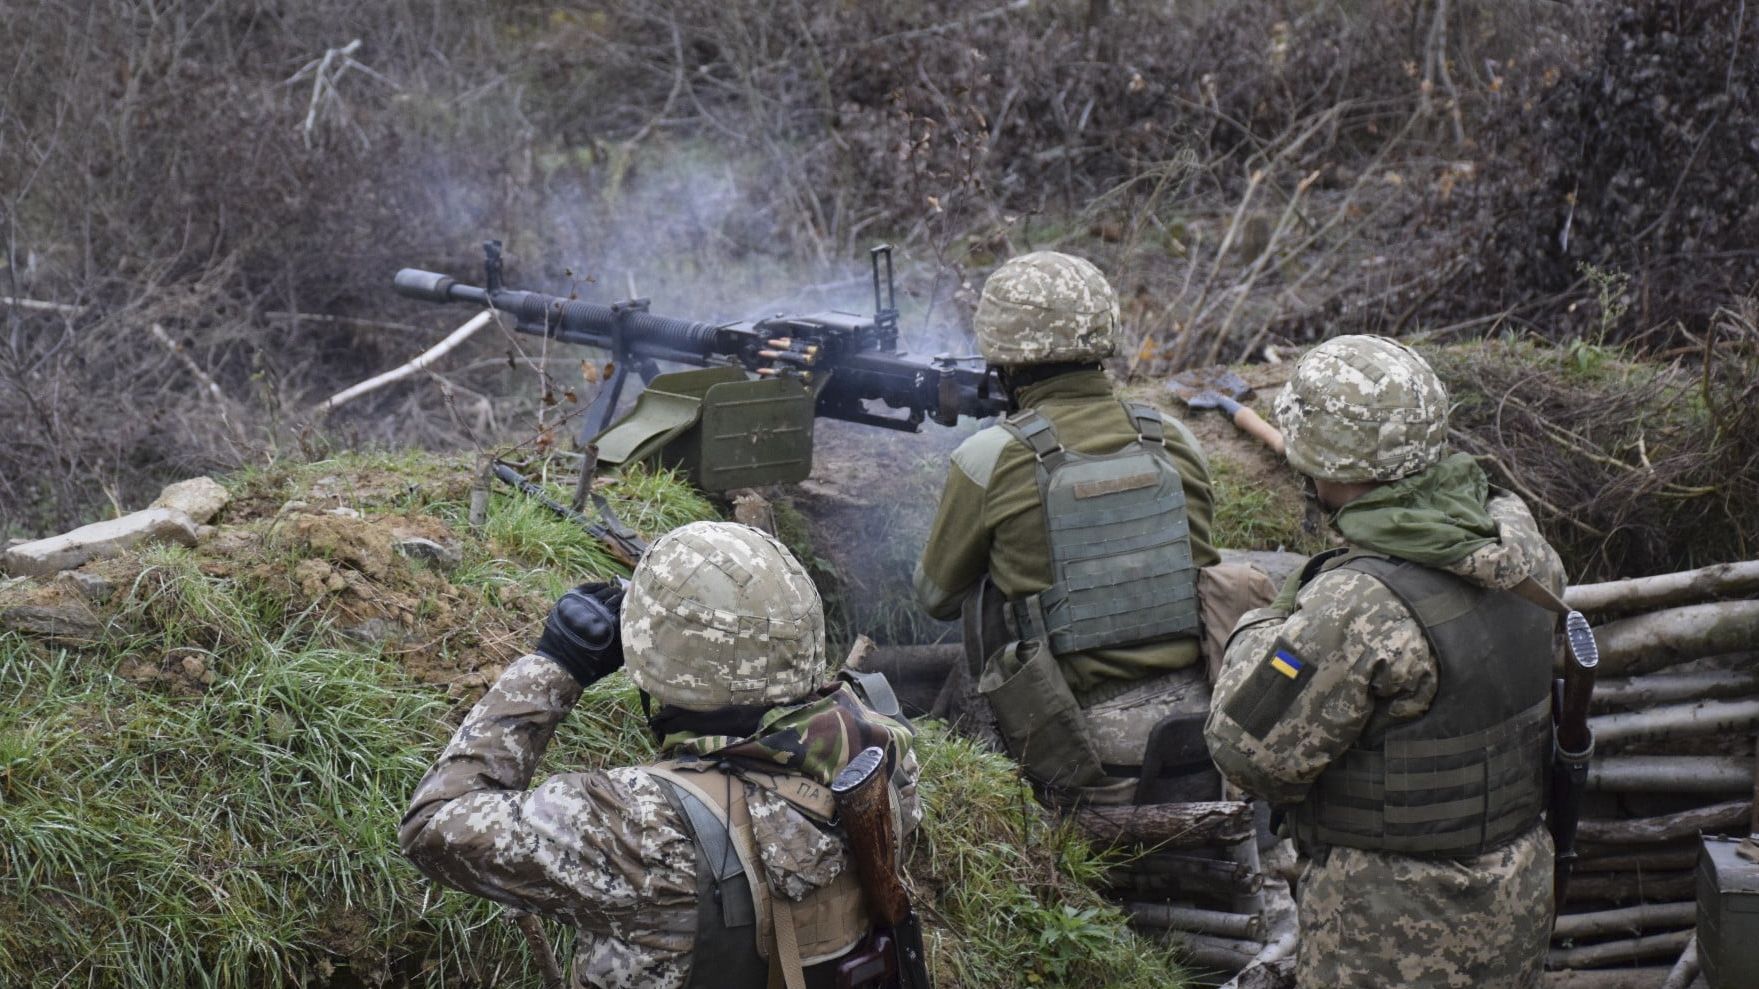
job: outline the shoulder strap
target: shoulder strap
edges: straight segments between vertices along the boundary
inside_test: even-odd
[[[865,671],[845,666],[838,674],[855,688],[862,701],[875,712],[895,720],[902,720],[901,705],[887,677],[880,671]]]
[[[798,780],[816,787],[810,780],[786,774],[749,773],[738,778],[739,786],[729,786],[725,807],[698,783],[704,775],[731,776],[718,770],[702,770],[671,760],[646,767],[646,771],[667,781],[720,813],[706,819],[713,822],[729,840],[747,877],[757,921],[759,955],[770,961],[770,989],[806,989],[804,967],[800,952],[793,903],[784,896],[773,896],[762,868],[761,855],[753,831],[744,783],[763,786],[805,810],[807,806],[777,784],[781,781]],[[834,801],[827,789],[823,791],[821,805],[834,812]]]
[[[1030,449],[1043,470],[1055,470],[1065,455],[1066,451],[1056,435],[1054,427],[1048,417],[1031,408],[1016,412],[998,424],[1011,435]]]
[[[1159,410],[1144,403],[1123,403],[1126,411],[1132,420],[1140,441],[1165,446],[1165,422]]]

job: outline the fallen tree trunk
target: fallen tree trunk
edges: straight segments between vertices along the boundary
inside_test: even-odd
[[[1254,941],[1261,939],[1264,933],[1264,923],[1258,915],[1233,913],[1204,909],[1184,904],[1132,902],[1122,904],[1133,922],[1145,926]]]
[[[1638,875],[1601,873],[1572,878],[1568,888],[1568,902],[1572,904],[1587,902],[1613,903],[1638,902],[1669,902],[1687,899],[1693,896],[1695,891],[1695,873],[1690,871]]]
[[[1546,963],[1549,968],[1566,968],[1581,969],[1659,957],[1676,956],[1692,938],[1692,930],[1681,930],[1661,934],[1566,949],[1550,949]]]
[[[1649,611],[1722,597],[1737,597],[1759,590],[1759,561],[1744,561],[1710,566],[1694,570],[1574,586],[1567,589],[1563,599],[1570,608],[1587,613]]]
[[[1229,898],[1251,895],[1260,891],[1264,884],[1264,875],[1244,870],[1231,860],[1207,860],[1161,852],[1138,858],[1118,868],[1108,879],[1111,884],[1121,890],[1152,893],[1158,896],[1199,894]]]
[[[1600,673],[1613,676],[1641,674],[1697,658],[1744,650],[1759,640],[1759,601],[1742,600],[1688,606],[1621,619],[1595,629],[1600,649]]]
[[[1572,970],[1548,972],[1544,975],[1543,989],[1655,989],[1668,974],[1669,969],[1665,967]]]
[[[1695,837],[1702,832],[1715,833],[1746,824],[1753,806],[1750,800],[1721,803],[1678,813],[1646,818],[1624,819],[1588,819],[1580,822],[1576,838],[1581,842],[1606,844],[1629,843],[1648,844]]]
[[[1596,744],[1609,744],[1644,739],[1676,738],[1746,731],[1759,724],[1759,698],[1725,701],[1705,701],[1658,707],[1590,718],[1589,722]]]
[[[1552,934],[1557,939],[1595,937],[1618,933],[1638,933],[1659,928],[1676,928],[1693,925],[1696,918],[1696,903],[1691,901],[1664,903],[1646,903],[1628,907],[1603,911],[1560,915],[1556,920]]]
[[[1645,708],[1675,703],[1745,697],[1759,694],[1759,673],[1712,672],[1706,673],[1663,674],[1597,681],[1593,695],[1593,701],[1596,711],[1611,707]]]
[[[1752,759],[1726,756],[1665,756],[1631,755],[1606,757],[1592,762],[1588,772],[1588,790],[1595,791],[1714,794],[1751,793],[1754,779]]]
[[[1586,855],[1575,862],[1573,871],[1577,873],[1610,872],[1646,872],[1665,871],[1694,868],[1699,853],[1692,850],[1639,853],[1628,852],[1590,856]]]
[[[1190,847],[1239,841],[1253,834],[1251,805],[1243,802],[1215,801],[1124,806],[1093,806],[1080,808],[1072,814],[1074,822],[1093,844],[1102,848],[1123,845],[1147,845],[1173,848]]]
[[[1170,932],[1169,939],[1172,943],[1184,949],[1185,961],[1195,967],[1234,972],[1244,969],[1265,948],[1262,943],[1250,940],[1234,939],[1182,932]]]

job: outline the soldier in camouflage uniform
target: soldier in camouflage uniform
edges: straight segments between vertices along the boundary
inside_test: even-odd
[[[1219,561],[1210,541],[1212,494],[1207,463],[1186,426],[1145,406],[1126,405],[1114,393],[1099,363],[1113,352],[1120,310],[1115,294],[1100,271],[1084,259],[1043,250],[1013,258],[987,279],[973,322],[979,348],[1000,377],[1018,412],[970,437],[955,451],[936,519],[913,578],[918,601],[934,617],[948,619],[967,609],[967,661],[993,708],[1004,742],[1048,798],[1112,803],[1148,798],[1156,783],[1139,781],[1149,734],[1168,717],[1207,711],[1208,689],[1200,662],[1196,574]],[[1187,797],[1212,798],[1219,781],[1211,772]],[[1263,581],[1262,603],[1275,590]],[[1006,627],[985,638],[979,629]]]
[[[1518,496],[1492,488],[1471,456],[1446,453],[1447,395],[1431,369],[1414,351],[1383,337],[1345,336],[1326,342],[1304,356],[1275,404],[1290,463],[1308,478],[1347,546],[1313,558],[1270,606],[1245,615],[1230,639],[1205,736],[1217,764],[1234,783],[1284,809],[1285,825],[1312,860],[1299,886],[1299,984],[1305,987],[1531,987],[1540,979],[1552,919],[1552,842],[1540,819],[1551,728],[1547,704],[1554,649],[1552,614],[1533,602],[1539,586],[1561,596],[1563,567]]]
[[[695,523],[666,534],[645,554],[625,593],[615,584],[586,584],[559,600],[535,651],[510,666],[472,711],[421,784],[398,832],[402,850],[420,870],[441,883],[576,927],[573,981],[581,987],[761,987],[773,978],[793,989],[827,984],[839,959],[854,959],[869,947],[869,922],[827,789],[835,774],[861,749],[875,744],[885,750],[903,832],[920,821],[910,727],[867,703],[897,711],[882,680],[823,682],[826,665],[822,602],[800,564],[779,542],[754,529],[731,523]],[[633,682],[662,706],[648,720],[666,760],[643,766],[556,773],[531,789],[531,779],[556,728],[591,683],[623,665],[625,654]]]

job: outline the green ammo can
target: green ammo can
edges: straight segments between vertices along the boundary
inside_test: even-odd
[[[1697,871],[1697,933],[1700,962],[1704,978],[1711,989],[1752,989],[1759,986],[1759,841],[1704,835]]]

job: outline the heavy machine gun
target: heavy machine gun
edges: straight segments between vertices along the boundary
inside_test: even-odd
[[[898,349],[898,323],[890,246],[871,250],[875,312],[870,317],[836,310],[716,324],[652,314],[647,299],[601,304],[504,287],[501,242],[485,242],[485,280],[479,288],[438,273],[405,268],[395,274],[394,289],[405,296],[435,303],[466,302],[503,312],[517,331],[610,351],[611,370],[585,414],[578,442],[607,464],[652,458],[685,469],[699,485],[711,491],[801,480],[811,471],[811,426],[816,416],[914,433],[925,420],[951,426],[962,416],[983,418],[1008,412],[1005,392],[979,356],[918,356]],[[631,369],[641,377],[643,391],[628,414],[617,420],[616,410]],[[661,374],[660,362],[703,369]],[[904,413],[888,416],[869,409],[870,401]]]

